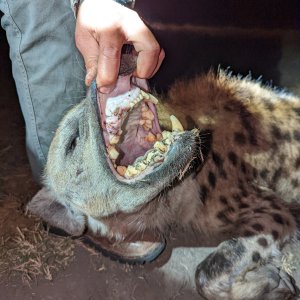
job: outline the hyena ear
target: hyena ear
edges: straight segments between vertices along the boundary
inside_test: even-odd
[[[48,189],[44,187],[37,193],[27,205],[27,210],[34,214],[38,216],[48,223],[49,225],[57,227],[74,236],[82,235],[85,229],[85,218],[83,214],[78,213],[56,201],[55,197],[52,194]]]

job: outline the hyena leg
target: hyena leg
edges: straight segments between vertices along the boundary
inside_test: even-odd
[[[78,236],[82,234],[85,230],[86,222],[85,216],[57,202],[47,190],[48,189],[44,188],[39,191],[27,205],[27,209],[34,214],[40,217],[50,225],[57,227],[61,229],[74,236]]]
[[[212,299],[216,300],[221,299],[235,300],[240,299],[295,299],[298,294],[298,289],[293,278],[282,268],[281,263],[282,256],[278,246],[271,235],[260,235],[252,237],[232,239],[224,242],[198,266],[196,273],[196,283],[198,292],[207,299]]]
[[[287,208],[276,203],[277,213],[263,209],[263,207],[267,207],[264,199],[258,202],[260,207],[255,208],[249,206],[246,213],[241,212],[238,216],[236,220],[231,219],[232,225],[231,229],[235,231],[233,235],[238,237],[224,242],[198,266],[196,274],[196,284],[199,293],[207,299],[228,299],[232,300],[243,299],[295,299],[299,292],[294,280],[285,270],[287,270],[282,262],[283,258],[282,250],[287,243],[292,241],[296,233],[296,227],[295,220]],[[225,220],[229,221],[230,216],[226,216]]]

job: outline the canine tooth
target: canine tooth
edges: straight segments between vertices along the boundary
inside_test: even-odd
[[[142,92],[140,92],[143,97],[144,98],[148,100],[150,98],[149,94],[145,92],[142,90],[140,91]]]
[[[178,119],[173,115],[171,115],[170,118],[172,125],[172,131],[174,131],[183,132],[184,130],[183,126],[182,125]]]
[[[161,142],[159,141],[158,141],[154,144],[153,148],[154,146],[154,149],[160,150],[162,152],[166,152],[168,148],[168,147]]]
[[[148,101],[149,101],[156,105],[156,103],[157,105],[159,101],[158,100],[158,99],[151,94],[149,94],[150,98]]]
[[[136,168],[130,165],[127,167],[126,173],[125,171],[125,176],[130,177],[132,177],[140,173]]]
[[[117,169],[116,169],[119,175],[120,175],[124,177],[125,174],[127,169],[125,166],[117,166]]]
[[[147,136],[144,137],[144,140],[147,142],[151,142],[151,143],[156,141],[156,137],[153,133],[149,132]]]
[[[110,145],[108,148],[109,159],[110,158],[112,160],[116,160],[118,158],[119,154],[119,153],[114,146]]]

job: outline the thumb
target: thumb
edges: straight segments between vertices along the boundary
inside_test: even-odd
[[[76,45],[83,57],[85,64],[86,70],[85,85],[90,86],[92,82],[96,77],[97,73],[98,62],[99,52],[99,45],[95,38],[89,34],[88,35],[80,36],[76,36]]]

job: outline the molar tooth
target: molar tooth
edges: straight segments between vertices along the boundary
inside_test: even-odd
[[[110,138],[109,143],[112,145],[114,145],[118,143],[120,139],[120,136],[118,135],[114,135]]]
[[[168,147],[161,142],[159,141],[158,141],[154,144],[153,148],[154,146],[154,149],[156,149],[164,153],[165,152],[167,151]]]
[[[183,132],[184,130],[183,126],[182,125],[178,119],[173,115],[171,115],[170,118],[172,125],[172,131],[174,131]]]
[[[134,167],[130,165],[127,167],[127,169],[125,175],[127,177],[132,177],[139,174],[140,172]]]
[[[109,145],[111,146],[108,146],[107,151],[108,149],[109,158],[112,160],[116,160],[118,158],[119,154],[119,153],[113,145]]]
[[[156,141],[156,136],[151,132],[149,132],[147,136],[144,137],[144,140],[147,142],[151,142],[151,143]]]
[[[149,109],[146,111],[142,112],[142,117],[143,119],[147,119],[152,121],[154,120],[154,116],[153,112]]]
[[[163,139],[165,140],[166,139],[170,139],[172,135],[172,133],[168,131],[163,131],[162,134]]]
[[[147,155],[147,159],[146,157],[145,163],[148,164],[152,161],[154,156],[158,154],[155,152],[157,151],[154,150],[150,151]]]
[[[141,172],[142,171],[144,171],[147,167],[147,165],[143,162],[138,162],[135,167],[137,170]]]
[[[120,175],[124,177],[125,174],[127,169],[125,166],[117,166],[117,169],[116,169],[119,175]]]

